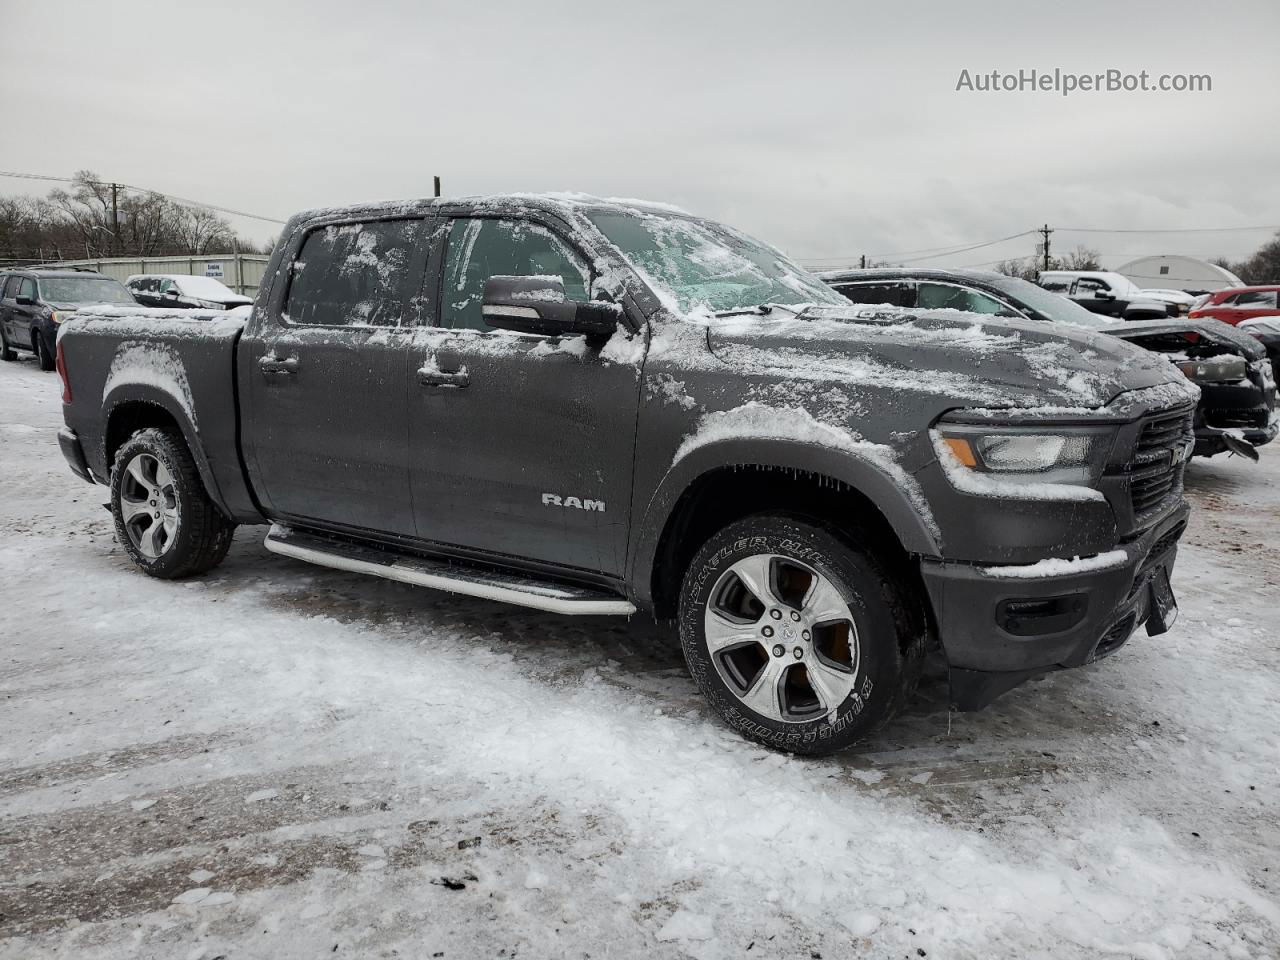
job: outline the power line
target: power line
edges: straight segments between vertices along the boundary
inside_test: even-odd
[[[939,257],[981,248],[1024,236],[1036,231],[1030,230],[1007,237],[978,243],[968,242],[939,247],[926,248],[890,253],[880,253],[814,258],[809,258],[804,262],[815,263],[842,263],[858,260],[864,256],[868,259],[888,259],[915,254],[930,254],[922,259],[928,259],[935,255]]]
[[[176,202],[199,207],[236,216],[284,225],[286,221],[276,218],[253,214],[213,204],[181,197],[146,188],[142,188],[122,183],[115,183],[115,186],[136,192],[154,194]],[[71,183],[78,182],[75,178],[5,171],[0,171],[0,177],[44,181]],[[94,180],[89,182],[104,185],[112,185],[113,181]]]
[[[1054,228],[1066,232],[1097,233],[1121,233],[1132,234],[1226,232],[1260,231],[1265,230],[1280,230],[1280,225],[1215,227],[1203,228],[1159,228],[1155,229],[1105,228]]]
[[[1020,232],[1009,236],[964,247],[941,254],[937,254],[903,260],[902,263],[909,263],[949,256],[984,248],[1033,234],[1039,232],[1033,229]]]

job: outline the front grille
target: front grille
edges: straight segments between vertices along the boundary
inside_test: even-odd
[[[1143,424],[1130,463],[1129,475],[1131,504],[1136,527],[1141,527],[1156,516],[1174,499],[1180,495],[1185,464],[1185,451],[1192,434],[1193,413],[1190,409],[1154,415]]]

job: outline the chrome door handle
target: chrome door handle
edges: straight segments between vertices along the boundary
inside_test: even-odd
[[[463,388],[469,386],[470,381],[468,369],[464,366],[455,371],[442,371],[437,368],[429,367],[420,368],[417,372],[419,383],[424,386],[435,387]]]

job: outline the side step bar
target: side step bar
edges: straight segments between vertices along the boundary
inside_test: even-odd
[[[515,575],[382,551],[334,540],[273,524],[263,544],[271,552],[335,569],[356,572],[473,597],[494,600],[559,614],[574,615],[632,615],[637,611],[631,601],[600,591],[526,578]]]

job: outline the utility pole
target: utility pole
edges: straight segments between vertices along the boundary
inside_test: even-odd
[[[112,251],[113,255],[118,255],[119,249],[119,230],[118,207],[118,189],[119,185],[113,182],[111,186],[112,226]]]
[[[1053,230],[1048,227],[1047,223],[1039,230],[1043,237],[1043,270],[1047,272],[1050,268],[1050,242],[1049,237]]]
[[[441,177],[437,175],[433,177],[434,183],[434,197],[441,197]]]

